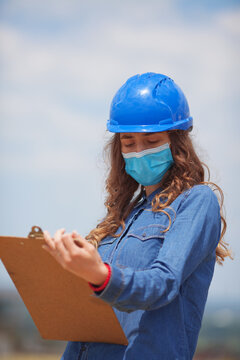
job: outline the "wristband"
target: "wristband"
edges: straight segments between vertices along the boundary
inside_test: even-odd
[[[90,287],[93,291],[98,291],[96,292],[103,290],[105,288],[109,281],[111,276],[111,268],[109,264],[105,263],[104,263],[108,269],[108,275],[106,279],[102,285],[101,286],[97,286],[92,284],[89,282],[88,283]]]

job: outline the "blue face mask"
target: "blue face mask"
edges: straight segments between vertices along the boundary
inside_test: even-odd
[[[125,163],[125,171],[140,184],[145,186],[152,185],[159,183],[167,171],[172,165],[174,161],[173,160],[171,151],[168,143],[157,147],[144,150],[140,152],[122,153]]]

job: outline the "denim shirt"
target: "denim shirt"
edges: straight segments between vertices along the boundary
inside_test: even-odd
[[[220,238],[221,226],[220,209],[216,195],[207,185],[197,185],[181,193],[171,204],[169,209],[165,209],[171,218],[172,223],[170,229],[166,232],[162,232],[169,224],[168,216],[160,212],[152,212],[151,207],[152,198],[162,189],[159,188],[148,196],[144,195],[125,221],[126,225],[125,230],[119,238],[108,236],[101,241],[98,250],[103,261],[109,264],[112,270],[111,278],[104,290],[92,295],[102,299],[112,306],[117,317],[129,342],[128,346],[113,344],[92,342],[86,343],[69,341],[61,358],[63,360],[81,360],[85,359],[94,360],[185,360],[192,359],[196,350],[197,342],[209,288],[213,276],[216,259],[215,251]],[[121,225],[116,233],[122,231]]]

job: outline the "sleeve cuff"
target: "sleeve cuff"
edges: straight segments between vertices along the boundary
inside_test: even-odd
[[[124,275],[122,269],[118,268],[117,266],[111,265],[111,276],[107,284],[103,290],[99,292],[95,291],[95,295],[108,302],[109,304],[114,305],[116,300],[117,300],[123,289],[124,280],[123,279],[125,274],[127,279],[132,273],[131,269],[124,269]]]

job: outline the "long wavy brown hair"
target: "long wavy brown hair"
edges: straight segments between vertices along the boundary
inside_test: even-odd
[[[229,256],[233,260],[232,254],[228,247],[229,244],[223,241],[227,226],[223,210],[223,204],[224,196],[220,187],[214,183],[209,181],[210,177],[209,167],[200,161],[195,151],[189,131],[179,130],[172,130],[168,132],[171,144],[171,148],[174,164],[165,175],[159,185],[163,190],[152,199],[151,205],[154,212],[163,212],[169,217],[169,226],[164,231],[168,231],[171,225],[171,217],[164,209],[169,208],[170,204],[184,191],[198,184],[205,184],[211,187],[213,191],[217,191],[217,195],[220,207],[221,223],[221,236],[216,251],[216,260],[219,265],[223,265],[224,258]],[[106,163],[110,165],[105,183],[105,187],[107,194],[106,200],[104,204],[107,210],[107,214],[100,222],[85,238],[97,248],[101,240],[109,235],[117,238],[121,235],[125,228],[125,220],[142,196],[144,191],[144,186],[140,185],[130,176],[125,172],[125,163],[121,153],[120,133],[115,133],[106,144],[103,153]],[[204,167],[206,168],[209,180],[205,181],[205,174]],[[115,234],[121,224],[122,230],[119,234]]]

